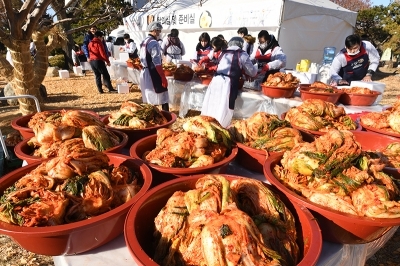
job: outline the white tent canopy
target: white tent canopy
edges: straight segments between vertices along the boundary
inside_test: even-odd
[[[242,27],[247,27],[251,35],[256,37],[261,29],[267,30],[276,37],[287,56],[287,68],[295,68],[296,63],[303,59],[308,59],[312,62],[320,63],[322,60],[324,47],[331,46],[336,47],[336,52],[343,48],[345,37],[353,33],[355,22],[356,24],[357,13],[345,9],[327,0],[210,0],[206,1],[200,6],[198,0],[171,0],[170,5],[163,8],[152,9],[143,13],[136,13],[124,19],[124,25],[137,44],[145,38],[147,25],[154,20],[160,21],[164,28],[163,35],[168,34],[172,28],[179,29],[179,36],[185,46],[187,53],[183,59],[194,58],[195,47],[202,32],[208,32],[211,38],[221,33],[227,41],[232,37],[237,35],[237,28]]]

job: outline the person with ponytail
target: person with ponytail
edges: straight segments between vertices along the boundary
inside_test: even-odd
[[[256,38],[248,34],[243,37],[245,43],[247,43],[247,45],[244,45],[244,49],[243,50],[247,52],[250,56],[251,55],[254,49],[254,45],[256,40]]]
[[[219,37],[213,37],[211,41],[212,50],[211,51],[208,55],[203,57],[199,62],[198,65],[200,66],[205,63],[205,68],[211,71],[215,71],[217,68],[218,59],[222,51],[223,50],[227,49],[227,42],[223,39]]]

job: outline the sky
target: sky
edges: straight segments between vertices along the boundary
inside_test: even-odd
[[[371,1],[374,6],[376,5],[377,6],[381,5],[386,6],[388,6],[389,5],[391,1],[389,0],[373,0]]]

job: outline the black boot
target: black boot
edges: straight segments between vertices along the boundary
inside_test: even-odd
[[[166,103],[162,104],[162,110],[165,111],[169,112],[169,103]]]

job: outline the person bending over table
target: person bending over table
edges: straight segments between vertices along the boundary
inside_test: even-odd
[[[269,75],[279,72],[282,67],[283,69],[286,65],[286,56],[283,51],[278,42],[275,38],[274,35],[270,34],[265,30],[261,30],[258,35],[258,39],[259,43],[258,48],[254,47],[252,54],[250,55],[250,59],[258,64],[258,69],[261,74],[265,73],[264,78],[263,76],[262,82],[266,81]]]
[[[125,46],[120,47],[120,51],[122,51],[128,53],[130,59],[134,59],[138,58],[138,50],[135,43],[130,37],[130,35],[126,33],[126,34],[123,35],[124,40],[125,44]]]
[[[201,115],[204,115],[214,117],[223,127],[227,127],[230,125],[234,110],[235,101],[237,97],[239,88],[239,80],[242,75],[242,70],[247,75],[254,77],[257,73],[257,67],[253,65],[247,53],[242,50],[243,44],[243,39],[240,37],[233,37],[228,43],[228,48],[222,51],[219,57],[216,72],[208,87],[205,95],[201,112]]]
[[[142,94],[143,103],[147,103],[155,105],[162,105],[162,110],[169,111],[168,94],[168,83],[162,68],[162,52],[158,41],[162,28],[163,28],[160,22],[155,21],[148,25],[149,34],[142,42],[140,46],[139,58],[143,67],[140,74],[140,87]]]
[[[211,71],[216,71],[218,62],[218,59],[222,51],[223,50],[227,49],[227,43],[222,39],[218,37],[214,37],[211,41],[212,50],[211,51],[208,55],[203,57],[198,63],[199,67],[200,66],[205,63],[205,68]]]
[[[360,36],[354,34],[346,37],[345,42],[345,48],[340,51],[335,57],[332,62],[330,69],[331,81],[331,85],[349,85],[351,81],[360,81],[371,82],[371,79],[379,64],[380,57],[378,52],[374,46],[369,41],[361,40]]]

